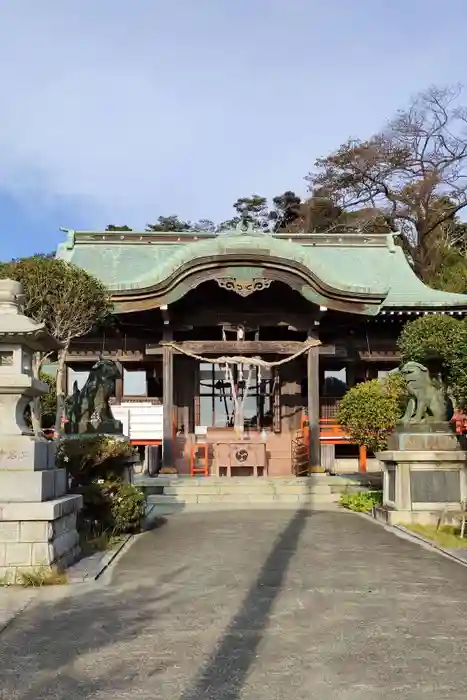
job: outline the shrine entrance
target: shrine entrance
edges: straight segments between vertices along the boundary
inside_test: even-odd
[[[175,383],[186,381],[189,362],[196,381],[194,401],[194,424],[190,447],[190,475],[267,475],[270,470],[277,475],[292,473],[292,444],[301,425],[304,399],[301,393],[301,367],[306,370],[309,363],[304,358],[316,355],[320,342],[317,338],[309,338],[305,341],[281,344],[270,341],[249,341],[243,339],[243,328],[238,328],[239,339],[234,341],[220,341],[222,348],[231,353],[213,356],[218,341],[162,341],[165,354],[171,352],[175,366],[186,366],[186,371],[174,372]],[[307,473],[312,450],[311,430],[303,434],[305,457],[303,468]],[[289,366],[289,376],[295,379],[291,395],[287,399],[281,390],[286,374],[283,370]],[[319,389],[316,378],[309,374],[310,397],[317,396]],[[281,399],[285,399],[290,416],[297,428],[288,419]],[[182,433],[191,439],[186,430],[176,430],[179,443]],[[206,354],[201,355],[195,350],[201,345]],[[164,401],[164,413],[168,409]],[[316,443],[320,437],[315,434]],[[177,419],[177,429],[181,422]],[[170,400],[166,393],[165,399]]]
[[[233,429],[242,426],[244,430],[273,430],[273,421],[274,399],[279,378],[276,368],[246,363],[231,364],[227,363],[223,365],[218,362],[201,362],[199,366],[199,420],[201,425],[216,429]]]

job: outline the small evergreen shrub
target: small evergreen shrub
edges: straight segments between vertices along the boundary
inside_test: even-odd
[[[349,494],[342,494],[340,498],[340,505],[345,508],[357,512],[371,512],[374,506],[382,505],[382,491],[373,491],[369,492],[360,492]]]
[[[69,439],[65,438],[60,441],[57,456],[57,465],[62,468],[66,468],[70,479],[71,490],[83,496],[83,507],[78,518],[78,529],[83,540],[90,539],[106,534],[110,536],[139,531],[145,511],[145,499],[143,493],[134,485],[126,483],[125,479],[128,468],[132,466],[137,454],[129,442],[117,437],[93,435],[85,437]]]
[[[108,481],[123,479],[126,470],[136,457],[137,452],[127,440],[108,436],[91,435],[86,437],[69,439],[65,438],[60,441],[57,453],[57,467],[66,468],[71,481],[71,489],[95,482],[98,478]]]
[[[387,442],[387,438],[394,429],[397,421],[402,414],[406,396],[405,380],[399,373],[389,375],[383,380],[373,380],[361,383],[351,388],[344,396],[338,409],[337,420],[344,430],[355,442],[366,447],[373,452],[385,449]]]
[[[86,536],[94,538],[105,532],[113,535],[138,532],[145,513],[145,500],[143,492],[134,485],[118,482],[108,482],[100,480],[77,490],[83,497],[83,508],[79,516],[79,531]]]

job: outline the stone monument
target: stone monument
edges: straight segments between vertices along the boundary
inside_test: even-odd
[[[6,279],[0,281],[0,578],[15,583],[20,573],[54,565],[64,569],[79,556],[79,541],[76,525],[77,514],[82,506],[82,497],[78,495],[67,495],[67,471],[55,467],[55,443],[34,435],[25,422],[24,412],[31,399],[47,392],[48,386],[32,376],[32,356],[34,352],[53,349],[56,343],[47,333],[43,324],[35,323],[21,312],[20,307],[23,297],[21,283]]]
[[[453,427],[449,422],[452,415],[452,406],[443,383],[430,377],[428,369],[417,362],[408,362],[399,370],[406,379],[408,395],[406,411],[393,434],[389,436],[387,450],[376,454],[377,458],[383,462],[383,507],[376,510],[377,517],[391,523],[413,523],[428,524],[437,522],[440,513],[444,508],[459,510],[461,501],[467,497],[466,466],[467,453],[462,449]]]

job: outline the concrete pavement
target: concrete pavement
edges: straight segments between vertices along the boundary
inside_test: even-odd
[[[409,541],[398,538],[375,523],[349,513],[262,511],[186,513],[170,518],[165,526],[140,536],[116,564],[111,582],[44,591],[0,636],[0,698],[7,700],[82,700],[86,698],[154,700],[360,700],[396,697],[401,700],[465,700],[467,689],[465,650],[467,646],[467,569]]]

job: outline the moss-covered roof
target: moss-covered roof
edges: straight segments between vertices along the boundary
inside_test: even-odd
[[[256,259],[255,266],[265,264],[272,259],[305,269],[328,286],[344,294],[369,295],[380,297],[384,309],[467,309],[467,296],[434,290],[419,280],[408,263],[401,248],[395,244],[393,235],[348,233],[344,234],[292,234],[270,235],[233,232],[218,235],[200,232],[110,232],[68,231],[68,240],[58,246],[57,257],[71,262],[99,278],[111,291],[115,297],[139,290],[152,288],[175,276],[179,269],[185,269],[198,260],[218,260],[221,267],[227,265],[226,260],[235,256],[235,251],[247,251]]]

